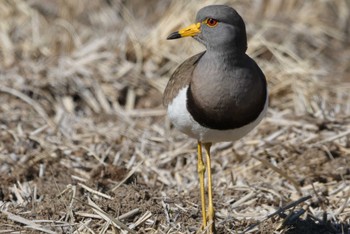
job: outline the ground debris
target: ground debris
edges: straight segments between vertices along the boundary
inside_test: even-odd
[[[255,3],[247,1],[135,1],[63,1],[18,0],[14,1],[0,1],[0,190],[0,233],[128,233],[196,233],[200,227],[200,213],[195,142],[171,127],[162,106],[162,93],[171,73],[180,61],[204,49],[190,39],[178,44],[166,41],[167,35],[174,30],[193,22],[195,13],[203,6],[214,3],[227,3],[235,7],[245,19],[249,41],[248,54],[258,62],[268,79],[270,98],[270,107],[267,117],[253,132],[238,142],[217,144],[212,147],[216,157],[212,161],[217,233],[296,233],[329,234],[350,233],[350,92],[349,7],[347,1],[259,1]]]

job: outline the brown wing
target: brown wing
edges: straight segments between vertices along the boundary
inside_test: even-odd
[[[178,93],[180,89],[181,89],[189,84],[192,76],[193,71],[196,66],[196,64],[205,52],[205,51],[191,57],[183,62],[175,71],[168,82],[163,95],[163,104],[166,108],[168,105]]]

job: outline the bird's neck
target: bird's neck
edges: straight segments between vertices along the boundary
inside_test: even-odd
[[[214,44],[216,43],[210,44],[206,44],[207,51],[211,54],[215,55],[219,57],[236,57],[238,58],[244,56],[246,52],[247,48],[247,41],[240,38],[239,38],[226,43],[222,43]]]
[[[214,63],[231,66],[233,65],[237,65],[243,61],[244,61],[245,55],[246,57],[245,51],[239,50],[229,49],[231,50],[218,50],[214,48],[207,48],[207,50],[204,56],[204,59],[208,61],[212,61]]]

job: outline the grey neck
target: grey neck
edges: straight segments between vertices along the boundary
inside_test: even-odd
[[[243,62],[245,55],[246,57],[245,51],[240,50],[236,50],[231,48],[227,50],[221,50],[213,49],[209,47],[204,55],[205,59],[210,59],[213,63],[217,63],[222,66],[223,65],[238,65]]]
[[[235,38],[229,43],[221,44],[223,43],[218,44],[210,43],[205,43],[206,47],[208,52],[215,54],[222,55],[231,56],[238,56],[236,57],[242,56],[246,53],[247,47],[247,42],[246,38]]]

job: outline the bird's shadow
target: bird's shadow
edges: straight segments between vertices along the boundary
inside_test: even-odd
[[[350,234],[350,219],[344,222],[335,220],[327,220],[327,213],[325,212],[322,220],[315,217],[311,214],[304,215],[307,211],[303,209],[296,210],[296,205],[302,203],[311,198],[311,196],[307,196],[299,199],[299,200],[292,202],[281,208],[269,215],[262,221],[252,224],[242,232],[238,232],[241,234],[250,233],[257,233],[252,231],[258,227],[258,233],[264,234],[267,233],[271,233],[271,230],[277,230],[285,234]],[[267,223],[274,223],[275,225],[270,225]],[[276,223],[279,225],[276,227]],[[290,210],[288,209],[293,208]]]
[[[283,223],[282,230],[286,231],[282,233],[289,234],[302,234],[300,233],[307,234],[350,234],[350,223],[349,221],[345,222],[329,221],[323,220],[318,220],[311,216],[312,215],[307,215],[307,217],[303,219],[304,218],[299,217],[293,220],[289,221]],[[292,215],[298,213],[294,211]]]

